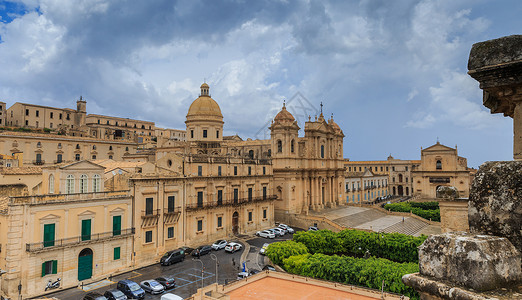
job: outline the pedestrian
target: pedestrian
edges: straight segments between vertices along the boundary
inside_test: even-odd
[[[405,220],[404,217],[403,215],[402,222],[404,223]]]

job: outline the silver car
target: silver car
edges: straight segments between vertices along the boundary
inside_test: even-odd
[[[275,238],[275,234],[273,232],[266,230],[262,230],[264,231],[259,231],[255,234],[258,236],[265,238],[273,238],[271,239]]]
[[[289,226],[285,224],[280,224],[278,227],[283,229],[287,231],[288,233],[293,234],[295,232],[294,229]]]
[[[285,235],[285,231],[282,229],[277,227],[272,229],[274,232],[275,230],[276,235],[280,236],[284,236]]]
[[[225,248],[227,244],[227,241],[225,240],[219,240],[215,242],[211,246],[213,250],[219,250]]]
[[[165,289],[164,286],[155,280],[147,280],[140,282],[140,285],[143,290],[152,294],[158,294],[163,293]]]

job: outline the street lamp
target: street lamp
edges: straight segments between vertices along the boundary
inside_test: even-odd
[[[219,263],[216,255],[214,254],[210,254],[211,258],[211,259],[216,261],[216,284],[218,284],[218,269]]]
[[[191,260],[195,261],[199,261],[201,264],[201,276],[202,286],[201,286],[203,289],[203,283],[204,267],[203,263],[200,259],[196,259],[194,258]]]

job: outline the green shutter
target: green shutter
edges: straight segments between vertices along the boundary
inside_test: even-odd
[[[113,216],[113,236],[121,235],[121,216]]]
[[[114,250],[114,260],[120,259],[120,255],[121,249],[120,247],[115,247]]]
[[[88,220],[82,220],[81,239],[83,241],[90,240],[91,238],[91,219],[86,219]]]
[[[57,274],[57,260],[53,260],[52,263],[52,274]]]
[[[47,247],[54,246],[55,242],[55,225],[54,223],[52,224],[45,224],[44,227],[44,247]]]
[[[46,270],[46,263],[44,263],[46,262],[42,263],[42,273],[41,277],[43,277],[47,274],[45,272]]]

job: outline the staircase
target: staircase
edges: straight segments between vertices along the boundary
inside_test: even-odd
[[[405,222],[399,222],[384,229],[383,232],[388,233],[400,233],[409,235],[413,235],[430,225],[427,223],[422,221],[415,218],[406,217],[404,221]]]

